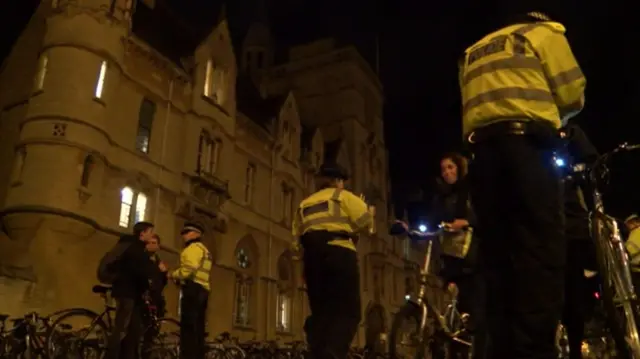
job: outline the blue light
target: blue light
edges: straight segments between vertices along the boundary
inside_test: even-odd
[[[427,230],[427,229],[426,225],[421,225],[417,228],[419,228],[420,232],[426,232]]]
[[[559,158],[555,158],[555,163],[557,167],[564,167],[566,164],[564,160],[565,159]]]

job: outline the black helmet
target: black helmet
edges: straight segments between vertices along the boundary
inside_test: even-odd
[[[345,181],[349,179],[349,175],[347,170],[338,164],[336,163],[325,163],[321,165],[317,175],[323,177],[345,180]]]

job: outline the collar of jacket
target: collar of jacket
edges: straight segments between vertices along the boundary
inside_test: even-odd
[[[185,243],[185,248],[194,243],[196,243],[201,242],[201,238],[195,238],[190,240]]]

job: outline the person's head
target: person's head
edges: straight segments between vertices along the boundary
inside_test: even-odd
[[[456,183],[460,178],[464,177],[467,173],[467,160],[461,155],[457,153],[449,153],[442,157],[440,164],[440,175],[443,181],[447,184],[452,185]]]
[[[345,187],[345,183],[349,178],[347,171],[338,164],[323,164],[320,168],[317,175],[316,182],[318,189],[322,189],[332,187],[342,189]]]
[[[181,231],[181,236],[184,242],[197,239],[203,236],[204,230],[202,226],[196,223],[187,222],[183,227]]]
[[[152,223],[148,222],[139,222],[135,224],[133,228],[133,232],[134,236],[145,242],[149,241],[152,237],[154,233],[154,226]]]
[[[160,239],[159,235],[154,233],[150,239],[146,242],[146,251],[152,254],[156,253],[160,248]]]
[[[626,227],[629,232],[633,231],[635,229],[640,227],[640,217],[636,214],[634,214],[630,216],[624,221]]]

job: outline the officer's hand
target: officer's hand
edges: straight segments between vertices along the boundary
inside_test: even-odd
[[[372,217],[375,217],[376,213],[376,207],[373,205],[369,205],[371,206],[368,206],[369,213],[370,213]]]
[[[366,198],[365,198],[364,194],[361,194],[359,198],[364,202],[366,202]]]
[[[159,270],[164,273],[168,271],[168,268],[166,264],[162,261],[160,261],[158,265]]]

